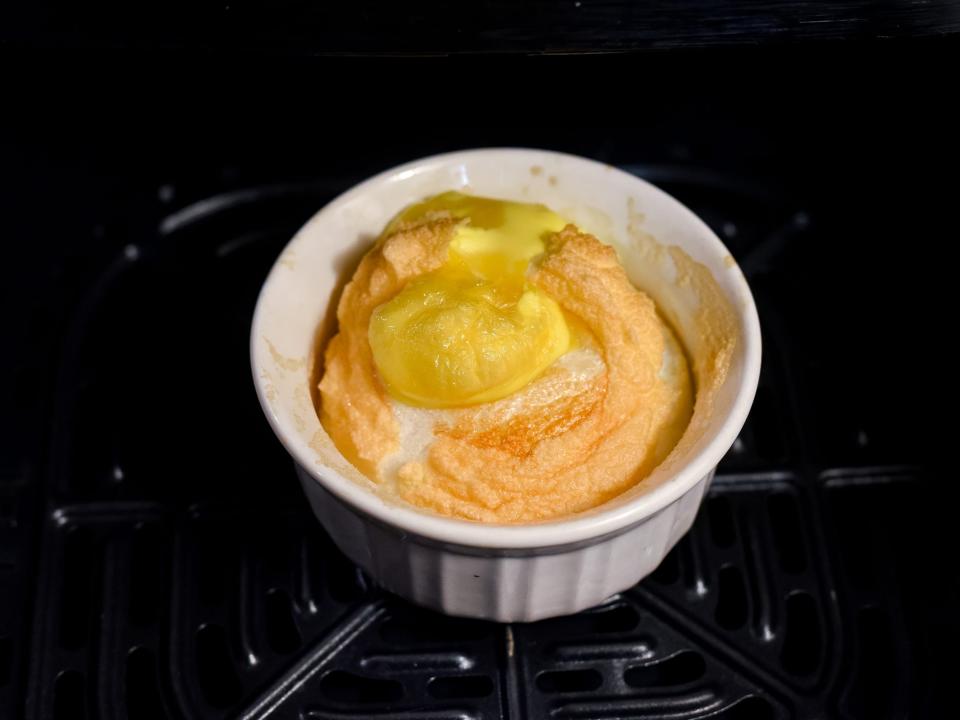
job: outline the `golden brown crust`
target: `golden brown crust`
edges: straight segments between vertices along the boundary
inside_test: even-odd
[[[337,309],[339,333],[330,340],[325,355],[325,372],[319,386],[321,397],[321,421],[338,448],[365,475],[377,481],[377,467],[381,459],[396,448],[398,440],[397,424],[390,407],[386,391],[376,376],[367,334],[370,317],[374,309],[394,296],[408,280],[443,265],[455,222],[448,220],[439,220],[428,224],[421,224],[392,235],[376,245],[362,260],[352,279],[345,287]]]
[[[483,418],[474,413],[463,413],[454,426],[449,428],[441,427],[436,430],[437,436],[445,436],[479,449],[494,449],[520,459],[527,459],[541,443],[569,432],[584,422],[595,410],[607,392],[607,374],[603,373],[592,379],[575,395],[551,399],[546,403],[529,407],[501,422],[497,416]],[[565,371],[551,368],[547,373],[560,373]]]
[[[482,521],[521,522],[546,519],[590,509],[622,493],[651,471],[676,442],[688,420],[692,398],[685,360],[678,350],[679,374],[669,382],[659,376],[670,331],[658,316],[653,301],[631,285],[611,248],[571,226],[549,238],[546,252],[528,277],[585,326],[602,358],[604,370],[574,385],[570,371],[556,365],[524,390],[521,407],[510,399],[457,411],[453,422],[438,424],[424,458],[404,463],[393,478],[381,478],[382,461],[398,448],[399,429],[388,398],[375,373],[366,334],[371,311],[401,289],[407,279],[438,267],[443,261],[453,222],[435,219],[429,223],[398,231],[369,253],[345,291],[339,307],[340,333],[327,348],[326,373],[321,383],[323,423],[337,445],[360,470],[377,481],[395,482],[395,492],[405,501],[442,514]]]

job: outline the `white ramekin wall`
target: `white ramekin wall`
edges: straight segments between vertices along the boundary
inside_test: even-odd
[[[287,246],[268,276],[259,298],[251,332],[251,358],[256,389],[270,424],[297,464],[299,476],[314,512],[340,548],[379,584],[415,602],[450,614],[506,621],[526,621],[573,612],[599,603],[649,574],[690,526],[719,460],[733,443],[752,404],[760,369],[760,335],[755,306],[743,275],[715,234],[683,205],[643,180],[591,160],[540,150],[492,149],[460,152],[420,160],[378,175],[350,190],[316,214]],[[431,515],[385,498],[341,456],[321,426],[310,398],[310,362],[318,326],[329,316],[336,286],[394,213],[411,202],[448,189],[547,204],[617,248],[632,279],[680,315],[693,312],[687,291],[655,271],[635,241],[638,235],[677,247],[707,269],[738,318],[740,333],[730,369],[717,398],[707,431],[668,470],[663,465],[645,480],[641,489],[585,514],[553,522],[516,526],[482,524]]]

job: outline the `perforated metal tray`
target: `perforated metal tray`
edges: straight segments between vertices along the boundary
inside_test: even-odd
[[[332,545],[305,506],[290,463],[263,420],[249,380],[247,337],[255,295],[273,259],[292,234],[343,183],[270,184],[213,196],[175,197],[174,188],[161,188],[147,229],[135,231],[77,308],[60,363],[47,483],[34,491],[43,510],[37,525],[22,502],[0,517],[0,529],[23,546],[1,566],[0,600],[9,611],[0,619],[0,716],[37,718],[383,718],[437,720],[468,718],[866,718],[922,716],[928,711],[927,636],[920,620],[924,584],[912,584],[911,508],[925,490],[910,447],[889,442],[890,424],[853,403],[836,403],[844,383],[799,337],[784,284],[785,256],[812,247],[822,222],[815,211],[738,179],[671,167],[632,167],[691,206],[720,233],[752,279],[765,335],[764,368],[755,408],[732,452],[724,460],[696,525],[652,577],[593,611],[535,624],[506,626],[447,618],[411,606],[371,585]]]

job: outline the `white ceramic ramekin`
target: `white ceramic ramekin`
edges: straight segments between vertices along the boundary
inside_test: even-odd
[[[686,207],[647,182],[603,164],[570,155],[527,149],[482,149],[429,157],[382,173],[349,190],[318,212],[292,239],[272,269],[261,291],[252,325],[251,354],[254,379],[261,404],[277,436],[291,454],[313,510],[342,551],[387,589],[422,605],[451,614],[507,621],[527,621],[570,613],[599,603],[649,574],[691,525],[718,462],[735,440],[752,405],[760,369],[761,341],[756,309],[744,276],[714,233]],[[475,194],[544,203],[616,247],[633,282],[651,294],[674,319],[689,349],[698,342],[683,325],[698,311],[675,268],[656,266],[639,250],[638,234],[663,246],[676,246],[707,269],[736,316],[738,337],[729,370],[701,436],[667,467],[660,466],[638,489],[595,510],[560,521],[512,526],[475,523],[427,514],[384,497],[341,456],[321,427],[311,400],[310,362],[318,328],[330,319],[339,284],[397,210],[416,200],[448,189],[464,189]]]

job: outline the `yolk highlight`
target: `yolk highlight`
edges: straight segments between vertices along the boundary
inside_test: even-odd
[[[373,311],[368,334],[374,362],[391,395],[408,404],[435,408],[465,406],[497,400],[520,390],[571,348],[571,332],[562,311],[555,301],[525,280],[530,261],[544,251],[544,238],[566,226],[568,222],[544,206],[469,196],[449,191],[406,208],[391,222],[384,234],[389,234],[401,224],[441,212],[463,221],[456,229],[445,265],[412,281],[397,296]]]

